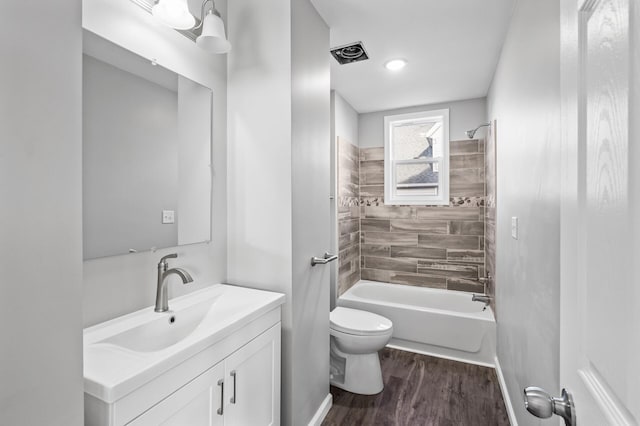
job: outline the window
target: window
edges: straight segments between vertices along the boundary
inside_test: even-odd
[[[385,139],[385,204],[398,205],[449,205],[449,109],[444,109],[384,117]]]

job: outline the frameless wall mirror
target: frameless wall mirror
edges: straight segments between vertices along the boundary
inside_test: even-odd
[[[212,94],[210,89],[175,73],[84,30],[83,39],[83,251],[84,260],[208,241],[211,235],[211,178]]]

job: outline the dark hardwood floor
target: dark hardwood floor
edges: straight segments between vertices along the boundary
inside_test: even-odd
[[[326,426],[377,425],[474,426],[508,426],[509,422],[495,371],[489,368],[386,348],[380,354],[385,389],[380,394],[371,396],[356,395],[331,386],[333,405],[322,425]]]

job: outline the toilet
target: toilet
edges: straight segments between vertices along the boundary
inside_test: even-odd
[[[378,353],[390,340],[393,332],[392,322],[385,317],[366,311],[342,307],[336,307],[330,314],[330,348],[331,366],[330,381],[332,385],[350,392],[358,394],[371,395],[381,392],[384,387]]]

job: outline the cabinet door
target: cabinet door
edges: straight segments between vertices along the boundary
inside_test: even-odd
[[[151,408],[128,424],[132,426],[218,426],[224,425],[223,418],[223,413],[220,409],[223,402],[223,390],[226,385],[223,381],[224,373],[224,364],[220,362]]]
[[[280,425],[280,362],[281,338],[280,323],[265,332],[238,350],[225,360],[225,381],[228,385],[228,391],[225,395],[225,426],[257,426]]]

